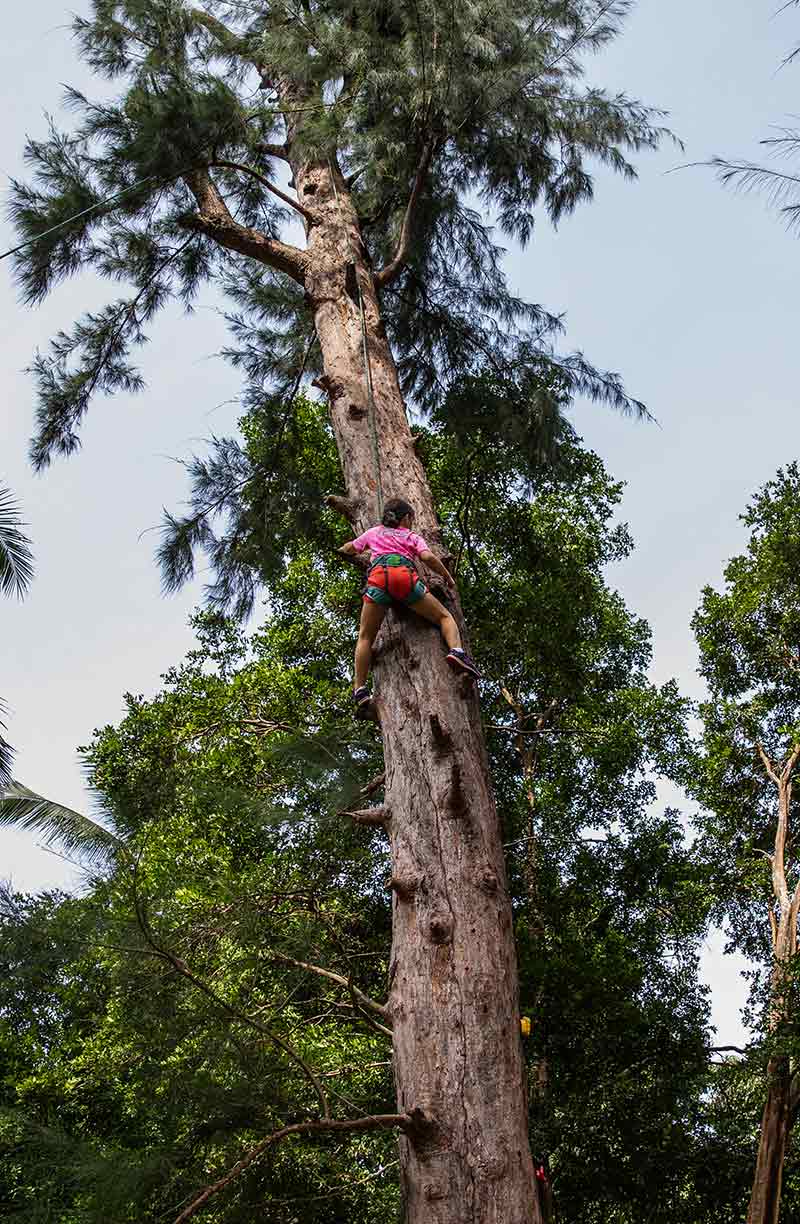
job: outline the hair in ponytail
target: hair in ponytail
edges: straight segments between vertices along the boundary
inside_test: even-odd
[[[392,498],[385,502],[382,519],[382,524],[387,527],[397,527],[405,516],[410,515],[413,520],[414,514],[414,509],[408,502],[401,498]]]

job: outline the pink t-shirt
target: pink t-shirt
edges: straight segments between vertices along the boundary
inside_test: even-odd
[[[394,528],[378,525],[369,529],[351,543],[359,554],[369,548],[372,557],[388,554],[398,554],[415,561],[422,552],[428,551],[428,545],[422,537],[406,528],[400,527]]]

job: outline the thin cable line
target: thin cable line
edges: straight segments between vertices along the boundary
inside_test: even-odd
[[[368,412],[376,477],[376,486],[379,517],[383,517],[383,494],[380,456],[375,415],[375,407],[371,367],[367,342],[366,327],[363,299],[360,285],[357,281],[363,353],[368,400]]]
[[[151,175],[137,182],[116,195],[106,198],[51,227],[35,237],[19,245],[0,254],[0,261],[22,251],[80,219],[93,213],[105,207],[109,207],[140,187],[152,181],[159,179],[159,175]],[[177,178],[188,171],[184,170],[172,177]],[[172,179],[166,179],[165,183]]]

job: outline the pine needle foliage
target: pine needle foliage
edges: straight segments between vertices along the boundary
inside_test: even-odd
[[[555,223],[593,195],[593,166],[604,165],[632,178],[632,154],[656,147],[664,135],[658,113],[623,94],[611,95],[584,82],[586,60],[616,38],[631,6],[628,0],[468,0],[323,0],[261,4],[211,0],[202,8],[182,0],[93,0],[89,15],[73,22],[79,54],[97,75],[118,85],[117,96],[101,104],[72,89],[65,97],[75,122],[26,145],[29,180],[14,182],[10,210],[24,247],[16,256],[16,273],[24,300],[38,302],[63,280],[85,269],[129,287],[124,295],[66,328],[32,364],[40,402],[31,458],[38,469],[77,448],[82,420],[93,395],[140,391],[144,383],[134,359],[160,312],[171,301],[190,309],[203,282],[224,287],[233,297],[234,357],[258,392],[282,393],[297,370],[310,322],[303,296],[284,273],[240,260],[190,224],[195,203],[187,184],[198,170],[211,174],[238,223],[272,239],[291,233],[286,198],[278,195],[287,131],[308,153],[337,163],[350,182],[366,247],[375,266],[386,263],[395,247],[412,185],[423,160],[431,176],[419,202],[413,249],[404,270],[385,291],[382,311],[407,393],[424,412],[441,403],[454,377],[490,360],[504,377],[545,361],[556,363],[574,393],[585,393],[640,416],[643,410],[614,377],[604,376],[579,356],[560,362],[552,348],[560,320],[509,291],[495,232],[526,244],[540,212]],[[281,81],[292,81],[292,106],[282,101]],[[308,374],[319,370],[319,354],[310,353]]]
[[[790,230],[800,231],[800,129],[790,126],[778,126],[775,135],[760,141],[761,146],[774,163],[792,163],[788,169],[775,164],[770,166],[746,160],[733,161],[720,157],[712,158],[709,164],[716,170],[718,179],[726,186],[731,186],[744,193],[757,192],[763,196],[771,208],[777,209]],[[800,54],[800,45],[789,52],[781,64],[782,68],[794,63]],[[778,12],[797,7],[799,0],[789,0]]]

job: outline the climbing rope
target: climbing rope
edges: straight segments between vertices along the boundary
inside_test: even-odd
[[[364,306],[360,284],[357,283],[359,308],[362,338],[362,344],[366,381],[368,405],[368,414],[376,476],[376,485],[379,516],[382,520],[384,507],[380,455],[375,417],[375,407],[371,369],[367,340]]]
[[[380,456],[375,418],[375,407],[371,369],[367,340],[365,315],[362,292],[353,265],[349,267],[353,274],[357,291],[362,340],[362,347],[368,403],[368,414],[376,476],[376,486],[379,518],[382,518],[384,501],[383,495]],[[331,159],[329,156],[328,161],[329,175],[337,206],[340,202]]]
[[[104,208],[110,208],[125,197],[148,183],[156,180],[164,176],[150,175],[118,193],[105,198],[50,227],[35,237],[25,241],[19,245],[0,254],[0,261],[20,252],[67,227],[75,222]]]

